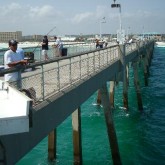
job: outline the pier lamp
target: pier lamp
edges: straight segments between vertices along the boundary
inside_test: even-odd
[[[114,2],[115,3],[111,4],[111,8],[119,8],[119,22],[120,26],[118,31],[117,29],[117,41],[119,41],[119,44],[123,44],[125,39],[125,34],[124,30],[122,30],[121,16],[121,4],[116,4],[115,1],[117,0],[114,0]]]
[[[105,17],[103,17],[100,21],[100,40],[102,37],[102,23],[106,23]]]

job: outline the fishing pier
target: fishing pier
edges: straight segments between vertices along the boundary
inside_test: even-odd
[[[68,116],[72,116],[73,140],[73,150],[74,164],[83,164],[81,130],[81,106],[94,92],[98,91],[98,95],[96,101],[98,105],[102,104],[104,110],[105,122],[107,128],[107,132],[112,159],[114,164],[118,165],[122,164],[122,159],[120,155],[113,118],[114,96],[115,98],[115,83],[121,81],[123,84],[123,106],[127,112],[129,109],[128,91],[129,85],[129,68],[133,67],[135,89],[137,96],[137,108],[140,112],[143,111],[143,101],[141,95],[141,91],[139,83],[138,71],[139,67],[143,68],[145,86],[148,85],[149,68],[153,53],[154,47],[154,40],[149,40],[126,44],[118,44],[100,49],[95,49],[78,53],[73,55],[56,58],[45,61],[37,62],[31,65],[19,68],[14,68],[0,71],[0,75],[17,71],[20,73],[20,78],[18,82],[11,83],[9,84],[1,81],[0,86],[0,96],[2,93],[6,97],[0,99],[0,164],[5,164],[9,165],[14,164],[19,161],[22,157],[35,147],[41,140],[48,136],[48,159],[53,160],[57,159],[56,154],[56,141],[58,135],[56,129]],[[1,115],[3,108],[8,109],[8,114]],[[8,116],[11,110],[16,112],[13,116]],[[36,68],[32,71],[28,72],[24,71],[31,68]],[[107,87],[107,82],[110,82],[110,88]],[[23,113],[17,113],[21,111]]]

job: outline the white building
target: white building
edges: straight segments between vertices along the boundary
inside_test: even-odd
[[[18,31],[14,32],[0,32],[0,42],[7,42],[11,39],[16,39],[14,40],[21,41],[22,39],[22,31]]]

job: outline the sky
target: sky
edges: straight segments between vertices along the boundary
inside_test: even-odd
[[[71,35],[76,34],[76,35],[99,34],[115,34],[120,25],[121,20],[122,29],[124,29],[126,34],[131,33],[138,34],[144,32],[150,32],[165,33],[165,0],[116,0],[116,3],[121,5],[121,14],[119,8],[111,8],[111,4],[115,2],[112,0],[1,0],[0,11],[0,32],[17,31],[22,31],[23,36],[28,35],[35,35],[33,34],[44,35],[48,34],[51,35]]]

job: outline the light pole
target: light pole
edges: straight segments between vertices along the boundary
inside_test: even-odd
[[[121,16],[121,5],[120,4],[116,4],[115,1],[117,0],[114,0],[114,2],[115,3],[111,4],[111,8],[119,8],[119,30],[117,32],[117,39],[121,45],[122,43],[123,45],[125,38],[125,34],[124,30],[122,30]]]
[[[100,22],[100,40],[102,37],[102,23],[106,23],[105,18],[104,16],[100,21],[99,24]]]

